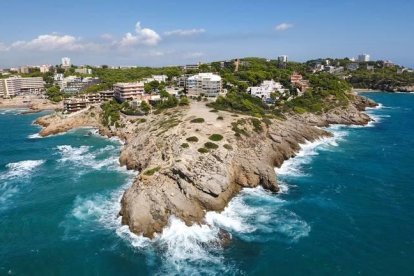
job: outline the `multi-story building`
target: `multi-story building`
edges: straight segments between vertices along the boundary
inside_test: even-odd
[[[61,59],[62,65],[62,67],[65,68],[70,68],[71,66],[71,59],[68,57],[64,57]]]
[[[151,75],[153,76],[149,78],[145,78],[143,81],[144,83],[148,83],[154,81],[156,81],[160,83],[165,82],[167,81],[168,77],[169,76],[163,75]]]
[[[114,92],[110,90],[106,91],[102,91],[98,93],[89,94],[85,94],[78,96],[75,98],[71,98],[64,100],[64,112],[66,113],[70,113],[82,110],[94,104],[96,104],[113,99]]]
[[[280,55],[282,56],[278,56],[278,66],[281,68],[285,68],[287,65],[288,60],[288,56],[286,55]]]
[[[95,78],[89,77],[84,78],[75,76],[68,76],[61,81],[59,87],[66,93],[77,93],[82,92],[92,85],[99,84],[100,82],[99,78]]]
[[[50,69],[51,65],[41,65],[39,68],[40,72],[42,73],[46,73],[50,71]]]
[[[0,96],[5,98],[12,97],[17,95],[26,94],[41,94],[44,90],[44,85],[43,78],[39,77],[26,78],[18,77],[12,77],[5,79],[0,79]]]
[[[360,54],[362,55],[358,55],[358,62],[369,62],[370,60],[370,55],[368,54]]]
[[[86,74],[91,75],[92,73],[92,69],[88,68],[77,68],[76,70],[75,68],[75,73],[84,74]]]
[[[189,96],[201,96],[203,95],[209,97],[217,97],[222,91],[222,80],[220,76],[212,73],[201,73],[192,76],[187,79],[186,84],[187,92]]]
[[[284,89],[283,85],[278,82],[276,82],[273,80],[265,80],[260,86],[254,87],[248,87],[247,92],[254,96],[262,99],[262,100],[266,102],[270,102],[271,100],[271,94],[275,92],[279,92],[281,94],[285,94],[286,90],[287,89]]]
[[[309,89],[310,85],[308,80],[304,80],[302,75],[296,72],[294,72],[291,76],[291,81],[292,85],[293,85],[300,90],[301,93],[303,93],[307,91]]]
[[[118,83],[114,84],[113,88],[114,90],[114,96],[118,101],[123,102],[127,100],[131,100],[135,98],[139,98],[141,96],[145,93],[144,84],[143,82],[135,82],[131,83]]]
[[[355,71],[359,69],[359,64],[354,62],[352,63],[347,64],[346,69],[347,67],[347,70],[351,71]]]

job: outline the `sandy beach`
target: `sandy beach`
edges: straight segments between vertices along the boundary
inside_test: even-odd
[[[24,96],[22,97],[16,97],[9,99],[0,99],[0,108],[27,108],[35,111],[48,110],[52,110],[62,108],[62,103],[54,103],[47,99],[45,99],[33,96]]]

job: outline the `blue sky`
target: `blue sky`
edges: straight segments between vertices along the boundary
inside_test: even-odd
[[[42,0],[28,1],[2,1],[0,23],[0,68],[30,64],[57,64],[64,55],[70,57],[75,64],[143,65],[156,66],[194,63],[250,56],[273,58],[285,53],[292,60],[302,61],[320,57],[352,57],[362,53],[369,53],[374,59],[388,59],[407,66],[414,66],[414,16],[414,0],[350,0],[346,1],[322,0],[298,0],[294,1],[262,0],[249,1],[245,0],[180,1],[166,0],[161,1],[119,0],[80,0],[62,1]]]

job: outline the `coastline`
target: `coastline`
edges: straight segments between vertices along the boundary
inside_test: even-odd
[[[34,113],[43,111],[48,110],[54,110],[63,108],[61,103],[54,103],[46,99],[39,98],[23,97],[14,97],[16,98],[8,99],[0,99],[0,109],[28,109],[27,113]]]
[[[188,225],[205,222],[205,210],[220,212],[226,207],[228,202],[244,188],[261,186],[270,191],[277,192],[281,189],[276,180],[275,167],[279,167],[287,160],[300,152],[302,143],[316,141],[323,137],[328,137],[332,134],[317,127],[338,123],[347,124],[367,124],[371,119],[366,115],[361,115],[360,111],[374,103],[367,101],[352,103],[352,108],[346,111],[340,110],[319,116],[292,116],[285,121],[274,121],[274,126],[262,126],[265,133],[255,133],[253,126],[249,124],[245,126],[253,136],[236,139],[230,125],[241,119],[249,119],[249,115],[238,118],[221,110],[219,115],[225,115],[225,122],[217,125],[216,116],[204,107],[204,116],[214,115],[213,119],[207,121],[204,130],[194,128],[192,133],[187,133],[192,126],[185,117],[192,114],[190,110],[180,110],[180,114],[176,116],[166,115],[149,117],[149,122],[138,124],[133,130],[128,123],[126,128],[109,130],[102,126],[97,118],[89,116],[87,111],[76,116],[63,118],[52,115],[39,118],[36,122],[44,127],[39,135],[45,136],[67,131],[73,128],[85,126],[97,128],[100,134],[109,137],[116,136],[125,142],[120,155],[120,163],[130,169],[143,172],[135,180],[133,185],[125,192],[121,202],[122,223],[128,226],[133,233],[142,234],[146,237],[154,237],[154,233],[160,233],[169,222],[170,217],[174,216],[182,220]],[[218,149],[207,155],[200,154],[195,150],[180,148],[180,136],[194,134],[211,134],[224,128],[228,129],[223,137],[233,148],[232,150]],[[177,125],[155,134],[152,126],[166,120],[177,120]],[[144,172],[154,168],[159,168],[151,175]],[[198,106],[197,113],[203,107]],[[161,139],[163,144],[157,144]],[[132,133],[141,133],[138,136]],[[97,112],[96,107],[92,112]]]

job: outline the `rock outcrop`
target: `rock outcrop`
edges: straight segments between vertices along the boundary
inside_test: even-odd
[[[332,135],[319,127],[334,123],[345,124],[366,124],[371,120],[366,114],[359,112],[369,106],[375,106],[373,102],[355,95],[354,103],[345,108],[338,108],[320,115],[307,114],[297,115],[288,115],[286,120],[261,120],[242,115],[237,115],[222,111],[213,112],[201,102],[193,102],[190,107],[181,107],[167,111],[158,115],[150,115],[144,120],[125,116],[121,117],[123,128],[110,131],[100,125],[99,115],[90,117],[90,111],[64,118],[50,116],[37,121],[44,126],[41,135],[49,135],[68,130],[74,127],[87,126],[98,127],[104,135],[118,135],[126,142],[120,156],[120,163],[130,169],[142,171],[131,187],[123,194],[121,211],[122,223],[128,225],[132,232],[150,237],[159,232],[168,224],[170,216],[178,217],[188,224],[202,223],[206,212],[211,210],[220,211],[224,209],[229,201],[244,187],[255,187],[260,185],[267,189],[275,192],[279,190],[274,167],[278,167],[287,159],[294,156],[300,149],[299,144]],[[98,110],[93,111],[98,114]]]

